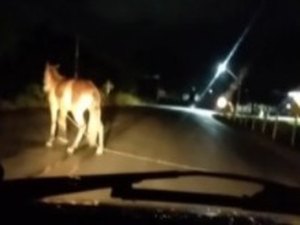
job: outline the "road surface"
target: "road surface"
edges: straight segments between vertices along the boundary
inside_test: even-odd
[[[130,107],[124,108],[109,109],[104,112],[104,118],[106,129],[106,149],[104,155],[97,157],[93,156],[94,150],[83,145],[70,157],[66,157],[65,151],[66,147],[58,143],[51,149],[44,147],[49,131],[49,115],[47,110],[28,110],[8,113],[2,112],[0,120],[1,126],[0,130],[1,134],[0,144],[1,148],[0,157],[5,170],[5,178],[9,179],[29,177],[68,176],[91,174],[102,174],[151,171],[196,169],[255,176],[293,185],[300,185],[300,154],[278,146],[272,142],[244,131],[235,130],[221,123],[206,111],[188,112],[184,110],[150,107]],[[226,190],[234,194],[241,194],[245,192],[257,191],[260,187],[248,184],[240,183],[238,188],[229,182],[219,180],[213,181],[202,178],[196,179],[187,179],[178,180],[174,186],[174,181],[160,181],[143,184],[154,187],[166,186],[170,188],[179,188],[194,191],[199,190],[199,186],[207,191],[222,191]],[[74,127],[69,123],[70,137],[74,135]]]

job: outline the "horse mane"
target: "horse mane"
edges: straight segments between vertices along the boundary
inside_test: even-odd
[[[56,66],[49,66],[49,70],[52,76],[55,80],[56,81],[60,81],[65,79],[65,77],[60,74]]]

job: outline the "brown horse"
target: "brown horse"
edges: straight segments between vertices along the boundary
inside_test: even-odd
[[[68,143],[66,136],[66,120],[69,112],[71,112],[78,128],[77,136],[73,142],[67,149],[67,154],[73,154],[74,151],[78,146],[84,135],[87,129],[87,139],[90,146],[97,146],[96,152],[97,156],[103,153],[103,125],[101,119],[101,96],[99,91],[95,85],[90,80],[76,79],[68,79],[61,75],[58,70],[58,66],[51,65],[47,63],[44,72],[44,90],[47,94],[50,108],[51,120],[50,137],[45,146],[52,147],[56,135],[57,123],[59,126],[60,135],[59,140]],[[86,124],[84,117],[85,110],[89,112],[89,117],[88,124]]]

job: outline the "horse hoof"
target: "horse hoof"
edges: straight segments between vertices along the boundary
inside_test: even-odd
[[[70,147],[68,147],[67,150],[68,155],[72,155],[74,151],[74,148]]]
[[[51,148],[53,146],[53,142],[51,141],[47,141],[46,143],[46,147]]]
[[[97,149],[95,155],[98,156],[102,155],[103,153],[103,149]]]

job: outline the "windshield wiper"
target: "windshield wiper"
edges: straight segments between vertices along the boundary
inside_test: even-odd
[[[2,202],[26,202],[40,199],[44,197],[105,188],[112,188],[112,197],[116,197],[128,200],[147,200],[165,202],[188,203],[221,206],[237,207],[249,210],[263,211],[281,213],[300,214],[300,188],[290,186],[258,178],[233,174],[220,173],[201,171],[164,171],[162,172],[154,172],[134,173],[103,175],[93,175],[77,177],[65,177],[43,178],[12,180],[3,182],[0,186],[0,193]],[[166,179],[184,177],[190,177],[190,176],[214,178],[253,183],[263,186],[262,190],[252,195],[245,195],[241,197],[221,194],[194,193],[178,191],[154,190],[134,187],[134,184],[144,181],[162,179]]]

